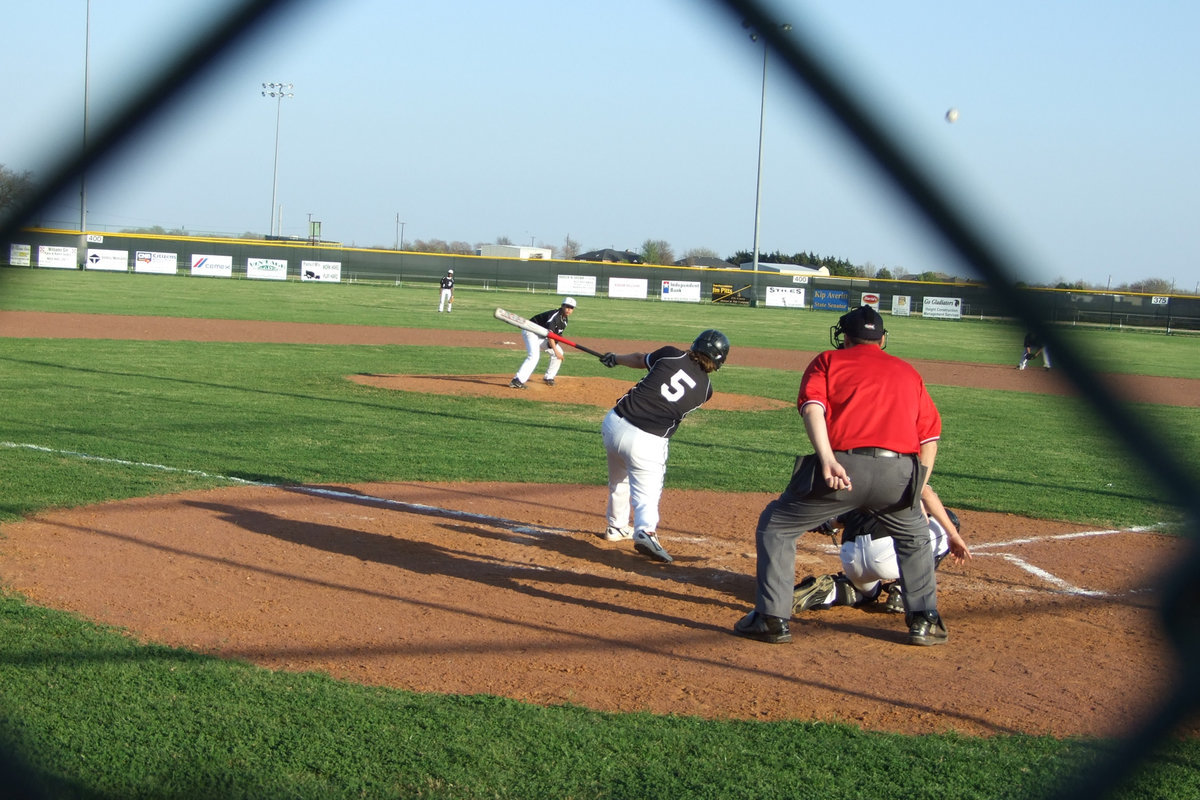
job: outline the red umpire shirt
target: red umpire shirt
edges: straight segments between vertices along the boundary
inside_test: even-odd
[[[922,444],[940,439],[941,429],[940,415],[927,391],[920,375],[910,364],[885,352],[879,346],[856,346],[848,348],[821,352],[805,369],[796,404],[801,411],[810,402],[823,407],[831,448],[836,451],[862,447],[881,447],[901,453],[918,453]]]

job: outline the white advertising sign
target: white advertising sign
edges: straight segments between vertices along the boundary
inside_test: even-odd
[[[661,288],[660,300],[671,302],[700,302],[701,282],[663,280]]]
[[[274,280],[287,280],[287,259],[249,258],[247,262],[247,278]]]
[[[792,287],[766,286],[765,306],[772,307],[805,308],[805,289]]]
[[[75,269],[77,265],[77,247],[38,245],[38,266],[46,268],[58,268]]]
[[[135,251],[135,272],[142,273],[167,274],[173,275],[177,274],[177,253],[171,253],[144,251]]]
[[[191,254],[190,274],[194,276],[213,277],[232,277],[232,257],[227,255],[215,255]]]
[[[792,279],[793,283],[798,284],[809,284],[809,276],[805,275],[793,275]]]
[[[302,260],[301,265],[301,281],[340,282],[341,274],[341,262]]]
[[[559,274],[557,278],[557,290],[560,295],[573,295],[596,296],[596,277],[591,275],[565,275]]]
[[[861,295],[860,305],[865,306],[869,306],[878,311],[881,300],[880,296],[878,294],[870,292],[864,292]]]
[[[911,296],[893,296],[891,314],[895,316],[911,316]]]
[[[648,295],[648,280],[643,278],[630,278],[610,277],[608,285],[608,297],[646,299]]]
[[[85,238],[87,243],[92,244],[99,244],[103,243],[104,239],[103,235],[100,234],[88,233]]]
[[[1168,305],[1170,298],[1167,296],[1153,296],[1151,299],[1151,305]]]
[[[85,268],[89,270],[122,271],[128,271],[128,251],[122,250],[112,250],[88,248],[85,261]]]
[[[31,245],[25,244],[10,244],[9,264],[13,266],[23,266],[27,267],[31,265]]]
[[[957,298],[931,297],[924,297],[921,315],[926,318],[947,319],[957,320],[962,318],[961,307],[961,299]]]

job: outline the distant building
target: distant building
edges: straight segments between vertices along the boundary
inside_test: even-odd
[[[491,257],[516,258],[521,260],[540,259],[551,259],[553,255],[552,249],[529,246],[489,244],[480,246],[475,255]]]
[[[767,271],[792,275],[830,277],[830,270],[826,267],[813,267],[802,265],[786,263],[765,263],[760,261],[758,265],[759,271]],[[745,262],[739,265],[741,269],[753,271],[754,267],[753,262]]]

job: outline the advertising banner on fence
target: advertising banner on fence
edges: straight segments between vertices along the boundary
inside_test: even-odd
[[[814,289],[812,296],[812,307],[817,310],[847,311],[849,307],[849,293],[844,290]]]
[[[881,298],[878,294],[870,292],[863,292],[860,297],[860,305],[865,306],[869,306],[877,311],[881,302]]]
[[[232,277],[232,256],[226,255],[214,255],[192,254],[190,272],[192,276],[213,277]]]
[[[945,319],[957,320],[961,319],[961,298],[927,297],[923,298],[922,316],[926,318]]]
[[[135,251],[135,272],[173,275],[177,273],[178,261],[178,254],[172,253],[141,251]]]
[[[340,282],[341,274],[341,262],[318,261],[312,260],[301,260],[301,281]]]
[[[639,299],[646,299],[648,295],[648,280],[643,278],[632,278],[610,277],[608,284],[608,297]]]
[[[288,264],[287,259],[247,258],[247,278],[274,280],[286,280]]]
[[[596,296],[596,276],[590,275],[565,275],[559,274],[557,278],[557,291],[563,295],[573,295]]]
[[[749,305],[749,296],[750,284],[735,288],[734,284],[718,284],[714,283],[712,286],[712,303],[722,303],[728,305]]]
[[[660,299],[664,301],[675,302],[689,302],[700,303],[701,282],[662,280]]]
[[[911,316],[911,296],[892,296],[892,303],[891,314],[895,316]]]
[[[22,266],[27,267],[31,266],[31,245],[25,244],[10,244],[9,264],[13,266]]]
[[[804,308],[805,303],[805,289],[793,287],[766,286],[765,306],[772,307]]]
[[[88,248],[86,255],[85,264],[86,269],[91,270],[120,271],[128,271],[128,250],[113,250]]]
[[[77,269],[77,247],[38,245],[38,267],[66,269]]]

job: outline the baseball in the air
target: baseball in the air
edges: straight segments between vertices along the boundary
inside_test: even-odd
[[[957,121],[959,114],[958,110],[955,108],[951,108],[945,113],[945,118],[948,123],[953,123]]]

